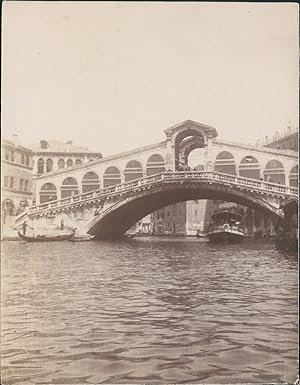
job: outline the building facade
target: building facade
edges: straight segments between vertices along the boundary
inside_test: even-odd
[[[209,220],[211,201],[205,200],[194,200],[183,202],[168,206],[157,211],[152,214],[153,234],[160,235],[195,236],[199,232],[205,232],[205,227]]]
[[[212,224],[211,219],[211,215],[217,211],[224,210],[240,214],[242,217],[242,223],[246,237],[263,238],[274,237],[275,233],[275,223],[273,219],[266,215],[250,208],[231,202],[226,202],[215,200],[196,200],[179,203],[169,206],[157,211],[151,215],[152,221],[153,235],[196,236],[198,232],[206,233]]]
[[[33,192],[34,190],[33,199],[33,204],[36,204],[36,189],[35,178],[45,174],[68,168],[79,166],[92,161],[101,159],[103,155],[99,152],[91,151],[87,148],[84,147],[74,146],[72,141],[70,140],[65,143],[56,140],[52,141],[41,140],[40,142],[31,146],[30,147],[33,153]],[[43,193],[40,201],[41,203],[48,200],[57,200],[57,193],[52,189],[50,183]],[[67,194],[72,186],[70,185],[65,193]],[[93,184],[93,180],[89,180],[88,182]]]
[[[44,174],[66,168],[80,165],[97,159],[97,160],[102,158],[102,154],[99,152],[90,151],[89,149],[84,147],[74,146],[72,141],[70,140],[66,142],[41,140],[39,143],[30,146],[33,153],[33,174],[36,176],[40,176]]]
[[[298,152],[299,134],[299,129],[297,128],[293,128],[289,126],[286,131],[282,132],[283,133],[276,132],[273,136],[272,138],[265,137],[263,144],[265,147],[270,148],[281,150],[293,150]]]
[[[17,141],[2,140],[1,147],[1,184],[2,188],[1,201],[1,221],[2,225],[6,224],[13,221],[15,216],[22,212],[26,207],[31,205],[32,201],[32,185],[33,155],[31,150],[23,146],[19,145]]]

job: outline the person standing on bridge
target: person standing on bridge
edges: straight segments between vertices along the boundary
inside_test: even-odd
[[[60,226],[61,224],[61,230],[64,230],[64,221],[62,217],[61,221]]]

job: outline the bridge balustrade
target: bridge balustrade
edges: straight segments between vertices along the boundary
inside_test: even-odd
[[[173,172],[171,171],[149,176],[138,180],[126,182],[122,184],[105,187],[96,191],[88,192],[59,200],[49,202],[32,207],[29,210],[30,213],[34,213],[51,208],[56,208],[62,206],[68,205],[75,202],[85,201],[90,199],[108,196],[119,192],[132,190],[142,186],[146,186],[164,180],[184,180],[188,179],[195,180],[200,180],[204,179],[213,180],[232,183],[231,184],[247,186],[267,191],[271,191],[283,194],[298,195],[298,189],[269,182],[256,180],[248,178],[210,171],[211,172],[203,171],[193,171],[185,172],[187,171]]]

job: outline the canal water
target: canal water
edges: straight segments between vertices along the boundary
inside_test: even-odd
[[[43,243],[3,242],[2,251],[2,384],[55,384],[142,383],[155,384],[178,383],[279,383],[295,381],[297,372],[297,256],[288,256],[277,251],[271,243],[246,242],[240,245],[216,246],[195,239],[163,238],[150,237],[116,241]]]

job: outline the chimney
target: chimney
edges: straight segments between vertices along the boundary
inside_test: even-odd
[[[48,142],[45,140],[40,140],[40,143],[41,149],[47,149],[48,147]]]
[[[20,143],[18,134],[14,133],[12,137],[13,137],[13,143],[17,145]]]
[[[72,144],[72,140],[68,140],[66,143],[67,147],[67,152],[70,152]]]

